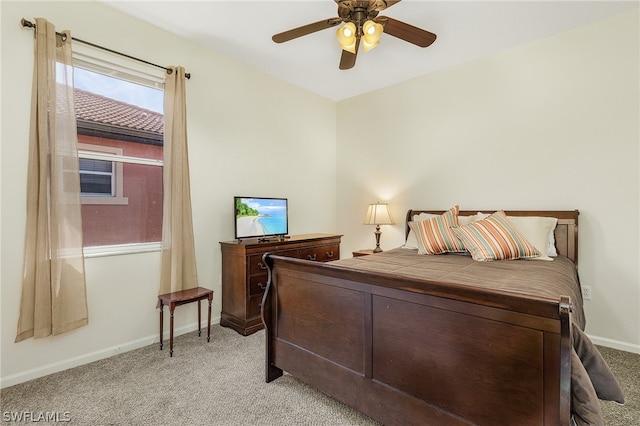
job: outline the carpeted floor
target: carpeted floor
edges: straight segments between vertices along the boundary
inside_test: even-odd
[[[601,401],[601,405],[605,419],[606,425],[615,426],[625,426],[640,425],[640,355],[632,353],[599,346],[598,349],[606,360],[619,382],[625,395],[625,404],[623,405],[614,402],[606,401]]]
[[[212,327],[211,343],[195,332],[176,337],[174,344],[174,357],[169,359],[167,345],[161,352],[156,344],[4,389],[1,393],[2,424],[10,424],[10,416],[29,416],[34,419],[55,416],[76,425],[313,425],[378,425],[375,421],[315,390],[286,374],[268,385],[264,380],[264,331],[244,337],[229,329],[217,325]],[[627,401],[625,405],[603,402],[607,425],[640,425],[640,356],[603,347],[602,352],[621,382]],[[55,422],[38,421],[38,424],[51,424]]]

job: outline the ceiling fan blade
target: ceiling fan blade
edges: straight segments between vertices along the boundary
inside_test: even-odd
[[[327,19],[299,27],[273,35],[272,40],[277,43],[281,43],[322,30],[335,26],[341,23],[343,19],[335,17],[337,18],[333,18]]]
[[[392,36],[396,37],[420,47],[427,47],[433,43],[436,39],[436,34],[430,32],[395,19],[387,17],[381,17],[375,20],[384,25],[384,32]]]
[[[354,67],[356,62],[358,49],[359,47],[360,41],[358,38],[356,41],[355,52],[357,53],[352,53],[343,49],[339,65],[339,69],[344,70],[350,69]]]

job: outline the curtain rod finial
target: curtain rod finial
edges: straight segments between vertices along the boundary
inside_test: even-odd
[[[29,21],[24,18],[22,18],[20,22],[23,27],[28,27],[33,28],[36,26],[31,22]]]
[[[171,74],[173,73],[173,69],[168,67],[166,68],[167,74]],[[185,77],[186,79],[190,79],[191,75],[190,73],[185,73]]]

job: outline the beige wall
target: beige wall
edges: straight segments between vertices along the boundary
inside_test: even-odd
[[[403,243],[402,221],[408,208],[446,209],[457,203],[464,209],[580,209],[579,270],[582,284],[592,287],[593,299],[586,302],[587,332],[599,343],[640,353],[639,198],[639,60],[638,10],[607,20],[346,101],[338,104],[338,231],[345,234],[343,251],[374,247],[373,228],[361,224],[368,203],[383,199],[391,204],[397,225],[382,227],[382,249],[392,248]]]
[[[86,259],[89,326],[60,336],[14,343],[20,296],[25,215],[25,197],[33,44],[33,31],[19,26],[20,18],[44,17],[54,23],[57,29],[70,29],[73,35],[156,63],[183,65],[193,76],[187,83],[188,123],[193,208],[199,284],[214,290],[214,319],[218,322],[221,307],[220,288],[221,259],[219,242],[233,239],[233,196],[275,196],[289,198],[290,233],[336,232],[335,102],[271,78],[238,62],[122,14],[97,2],[73,2],[73,7],[60,2],[13,2],[1,1],[2,84],[2,140],[1,199],[2,203],[1,368],[2,387],[154,342],[158,339],[158,312],[155,308],[159,278],[159,252]],[[195,304],[176,309],[176,326],[179,333],[195,329]]]

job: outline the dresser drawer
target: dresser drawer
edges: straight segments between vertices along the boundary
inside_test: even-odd
[[[251,318],[255,317],[260,316],[261,312],[261,304],[263,295],[261,294],[259,295],[251,296],[249,299],[249,310],[248,317]]]
[[[266,287],[268,280],[268,274],[264,273],[263,274],[253,275],[249,276],[249,293],[251,296],[263,293]]]
[[[257,274],[263,272],[267,272],[268,268],[263,259],[264,252],[259,254],[251,255],[248,260],[249,274]],[[279,250],[268,253],[273,253],[279,256],[288,257],[300,257],[300,250],[295,249],[293,250]]]
[[[249,274],[253,274],[266,273],[268,268],[262,257],[264,255],[261,254],[249,256]]]
[[[300,258],[302,259],[323,262],[334,260],[338,260],[340,257],[340,252],[339,245],[329,245],[325,246],[321,246],[301,250]]]

